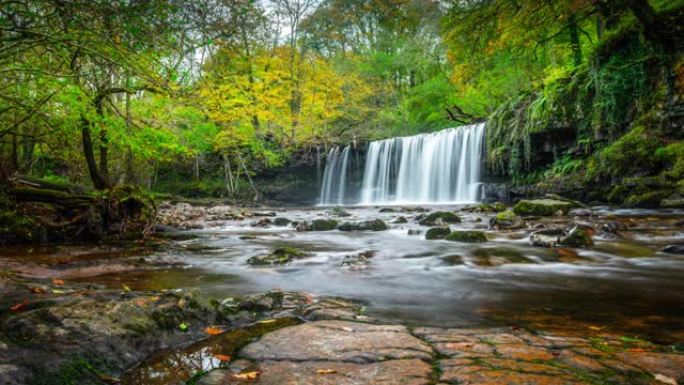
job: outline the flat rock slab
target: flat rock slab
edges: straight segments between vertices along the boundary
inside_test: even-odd
[[[278,361],[265,361],[258,364],[259,376],[248,383],[263,385],[402,385],[429,385],[432,368],[430,364],[418,359],[401,359],[365,364],[342,362],[310,361],[306,362]],[[244,384],[246,380],[240,379],[239,375],[226,370],[216,373],[212,373],[212,378],[200,384],[209,385],[215,385]]]
[[[405,327],[400,325],[376,325],[343,321],[319,321],[285,328],[268,334],[259,340],[245,347],[241,352],[242,357],[256,361],[340,361],[356,363],[364,363],[377,362],[392,359],[410,359],[414,358],[430,361],[433,353],[432,348],[419,339],[411,335]]]

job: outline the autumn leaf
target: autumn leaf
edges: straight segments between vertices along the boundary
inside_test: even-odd
[[[28,306],[28,302],[25,298],[22,302],[16,304],[11,307],[10,308],[11,311],[19,311],[25,307],[27,304]]]
[[[45,294],[46,292],[46,290],[42,288],[38,287],[31,287],[33,288],[29,288],[30,292],[36,294]]]
[[[328,374],[332,374],[337,373],[337,371],[332,369],[319,369],[315,371],[317,372],[315,373],[320,374],[324,374],[322,375]]]
[[[230,361],[233,358],[229,355],[221,354],[214,354],[214,358],[218,359],[219,361],[226,362]]]
[[[241,380],[253,380],[257,379],[261,372],[257,371],[248,371],[250,372],[245,372],[236,374],[232,374],[232,378],[234,379]]]
[[[59,286],[64,285],[64,281],[62,279],[58,279],[54,278],[52,280],[52,284],[55,285]]]
[[[131,288],[124,284],[125,285],[122,285],[124,292],[128,292],[132,291]]]
[[[188,329],[188,325],[186,323],[182,322],[178,326],[181,331],[187,331]]]
[[[213,336],[221,334],[225,331],[224,330],[218,327],[215,327],[212,326],[205,328],[204,331],[206,334]]]

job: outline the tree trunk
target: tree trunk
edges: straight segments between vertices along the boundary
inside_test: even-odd
[[[134,158],[132,149],[129,143],[127,150],[125,161],[125,184],[131,185],[136,183],[135,178],[133,167],[133,162]],[[125,103],[126,131],[130,136],[130,124],[131,120],[130,101],[130,94],[126,92],[125,97]]]
[[[575,14],[571,14],[568,20],[568,29],[570,37],[570,43],[573,55],[573,61],[575,66],[579,66],[582,61],[582,55],[580,42],[579,38],[578,27]]]
[[[107,179],[103,177],[103,176],[98,168],[94,153],[90,129],[90,123],[83,115],[81,118],[81,127],[83,151],[90,176],[94,186],[98,190],[103,190],[110,187]]]

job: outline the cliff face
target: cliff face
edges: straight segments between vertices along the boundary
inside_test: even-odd
[[[535,195],[551,192],[567,195],[578,199],[640,207],[678,207],[684,205],[684,52],[680,44],[666,48],[645,38],[643,33],[634,22],[606,37],[592,54],[589,62],[536,88],[533,92],[521,95],[502,106],[490,117],[487,129],[487,169],[491,175],[507,178],[511,184],[513,195]]]

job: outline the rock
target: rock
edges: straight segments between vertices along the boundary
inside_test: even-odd
[[[425,237],[428,240],[440,239],[444,239],[445,237],[451,233],[451,232],[450,228],[446,227],[435,227],[427,230]]]
[[[379,210],[380,213],[392,213],[397,211],[396,209],[389,207],[384,207]]]
[[[610,233],[615,234],[619,232],[617,231],[624,231],[628,230],[628,228],[624,223],[617,221],[611,221],[604,223],[601,228],[601,232],[604,233]]]
[[[334,216],[341,217],[346,217],[351,216],[351,213],[350,213],[345,210],[340,206],[336,206],[331,210],[330,214]]]
[[[412,213],[417,212],[424,213],[429,211],[429,209],[421,207],[415,206],[406,206],[401,208],[401,212],[408,213]]]
[[[590,247],[594,245],[594,244],[591,238],[587,233],[587,232],[577,227],[575,227],[570,231],[568,235],[560,239],[559,244],[565,246],[583,248]]]
[[[493,229],[516,229],[525,227],[525,221],[519,216],[510,210],[506,210],[498,213],[490,219],[489,226]]]
[[[261,385],[309,384],[324,385],[427,385],[431,383],[432,366],[426,362],[418,359],[401,359],[381,362],[361,363],[334,361],[269,361],[261,362],[257,367],[260,372],[257,383]],[[224,373],[220,385],[239,384],[244,384],[245,380],[238,380]]]
[[[287,218],[283,217],[278,217],[273,220],[273,224],[276,226],[281,227],[288,226],[291,222],[291,220]]]
[[[502,247],[492,247],[490,248],[479,248],[473,252],[473,263],[478,266],[487,267],[494,267],[506,264],[527,263],[533,262],[514,248]]]
[[[409,235],[419,235],[423,233],[423,231],[418,229],[409,229],[407,233]]]
[[[549,199],[538,199],[536,200],[520,200],[513,208],[513,210],[516,214],[526,216],[555,216],[559,211],[563,214],[567,214],[571,209],[577,206],[571,202]]]
[[[679,254],[684,255],[684,244],[671,244],[673,245],[668,245],[664,247],[661,251],[665,253],[674,254]]]
[[[420,359],[428,361],[432,358],[432,349],[422,341],[408,333],[406,327],[398,325],[376,325],[343,321],[318,321],[284,328],[265,335],[259,340],[247,346],[241,351],[240,355],[250,360],[265,361],[273,360],[278,361],[343,361],[355,363],[377,362],[394,359]]]
[[[251,215],[258,217],[275,217],[276,215],[276,213],[272,211],[268,212],[253,212],[253,214]]]
[[[365,251],[355,255],[348,255],[344,257],[340,266],[349,268],[353,270],[363,269],[367,267],[370,263],[369,259],[374,256],[374,251]]]
[[[530,234],[530,241],[533,246],[552,247],[556,246],[560,241],[562,237],[563,239],[566,235],[565,231],[562,229],[553,228],[555,229],[546,229],[535,231]]]
[[[269,218],[263,218],[255,222],[254,222],[250,225],[253,227],[267,227],[271,225],[272,224],[272,220]]]
[[[387,230],[388,228],[385,222],[379,219],[375,219],[366,221],[353,223],[351,222],[345,222],[337,228],[341,231],[380,231]]]
[[[459,223],[462,221],[455,213],[446,211],[437,211],[430,214],[420,220],[419,224],[426,226],[438,226],[446,224]]]
[[[568,215],[578,217],[588,217],[593,215],[593,213],[590,209],[584,208],[574,208],[576,209],[571,209],[568,214]]]
[[[396,218],[392,223],[399,224],[403,224],[408,223],[408,222],[407,218],[403,216],[400,216]]]
[[[466,230],[464,231],[456,231],[452,232],[445,237],[446,240],[470,243],[478,243],[487,241],[485,234],[481,231],[471,230]]]
[[[288,263],[294,260],[303,258],[308,256],[308,254],[304,252],[291,247],[281,247],[269,254],[261,256],[250,257],[247,261],[248,264],[257,266],[270,265],[280,265]]]
[[[563,197],[559,195],[551,193],[546,193],[545,195],[544,193],[544,198],[549,199],[566,202],[570,203],[574,205],[574,207],[582,208],[586,208],[588,207],[584,204],[578,201]]]
[[[297,229],[299,231],[330,231],[336,229],[338,222],[332,219],[315,219],[309,222],[303,222],[298,224]]]
[[[496,202],[494,203],[484,203],[477,205],[464,207],[464,208],[460,209],[465,212],[487,213],[500,212],[504,211],[507,209],[506,205],[500,202]]]
[[[442,261],[449,265],[461,265],[464,263],[463,258],[462,256],[458,255],[449,255],[441,258]]]

